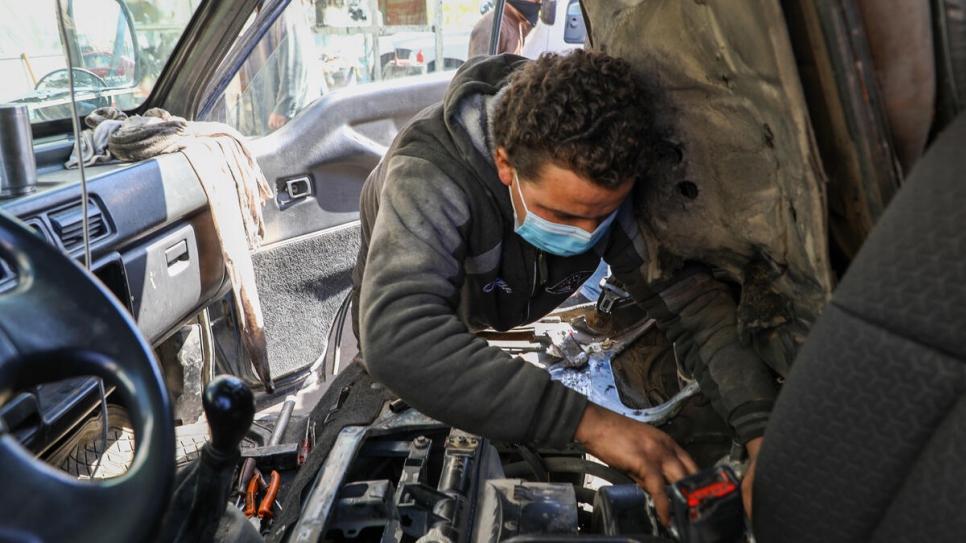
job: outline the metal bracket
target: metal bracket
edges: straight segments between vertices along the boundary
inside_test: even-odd
[[[666,422],[679,412],[686,400],[700,392],[698,382],[694,380],[663,404],[648,409],[634,409],[625,405],[619,395],[611,364],[613,359],[622,351],[655,325],[655,321],[648,320],[616,337],[609,337],[600,342],[594,342],[584,347],[577,343],[579,349],[586,353],[588,363],[576,368],[568,358],[548,368],[552,379],[586,396],[590,401],[623,415],[651,425],[657,426]]]

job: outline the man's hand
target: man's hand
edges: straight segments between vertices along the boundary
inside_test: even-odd
[[[697,466],[691,457],[668,435],[653,427],[623,416],[589,402],[575,434],[575,439],[584,446],[587,451],[608,465],[627,474],[651,495],[662,523],[666,526],[670,525],[670,505],[665,488],[666,484],[698,471]]]
[[[750,462],[749,467],[742,481],[741,486],[742,496],[745,512],[750,519],[752,515],[752,491],[754,479],[757,456],[763,439],[759,437],[751,440],[745,445],[748,452]]]
[[[274,112],[270,114],[268,121],[269,129],[276,130],[281,127],[289,120],[286,116]]]

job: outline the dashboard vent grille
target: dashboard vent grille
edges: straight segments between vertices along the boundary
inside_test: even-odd
[[[83,246],[83,213],[81,204],[77,203],[66,208],[50,213],[49,218],[55,234],[60,240],[65,251],[70,252]],[[89,226],[89,234],[91,243],[104,238],[110,234],[110,230],[106,218],[94,201],[90,201],[87,210]]]
[[[51,238],[47,231],[47,228],[45,227],[42,219],[38,217],[32,217],[25,220],[25,223],[39,235],[50,243],[56,245],[56,243],[52,242]]]

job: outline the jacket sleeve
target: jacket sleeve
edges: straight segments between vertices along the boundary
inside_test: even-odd
[[[705,265],[689,264],[671,280],[660,284],[650,284],[644,276],[648,265],[637,249],[619,243],[620,247],[608,253],[618,255],[610,262],[615,277],[623,282],[627,291],[667,335],[674,344],[675,354],[683,370],[698,380],[704,395],[710,399],[714,408],[735,430],[741,443],[762,436],[778,391],[772,371],[753,347],[742,343],[738,336],[736,315],[737,305],[728,286],[715,278]]]
[[[770,413],[778,393],[771,370],[752,347],[739,342],[736,324],[736,305],[729,287],[714,278],[708,268],[693,266],[680,273],[674,281],[654,293],[643,293],[639,302],[667,333],[668,337],[675,345],[675,352],[686,372],[690,372],[697,380],[715,408],[736,431],[742,443],[762,436]]]
[[[470,224],[469,209],[464,192],[426,161],[398,156],[387,165],[387,178],[380,196],[377,216],[372,230],[360,294],[360,338],[363,357],[370,373],[413,407],[438,420],[493,439],[539,445],[560,446],[571,440],[586,406],[586,398],[550,379],[548,372],[518,358],[513,358],[472,334],[456,315],[465,272],[461,263],[466,251],[462,233]]]

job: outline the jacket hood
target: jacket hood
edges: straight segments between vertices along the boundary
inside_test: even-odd
[[[509,204],[509,197],[505,186],[500,182],[496,172],[490,135],[487,103],[505,87],[508,76],[530,59],[510,54],[504,54],[490,57],[484,56],[473,57],[458,70],[443,99],[443,116],[446,128],[461,160],[477,173],[477,178],[486,192],[498,203],[500,208],[512,214]]]
[[[448,124],[458,116],[461,102],[466,99],[476,95],[496,95],[505,84],[507,77],[529,59],[511,54],[503,54],[490,57],[486,56],[477,56],[471,58],[459,68],[447,89],[443,100],[446,119]]]

